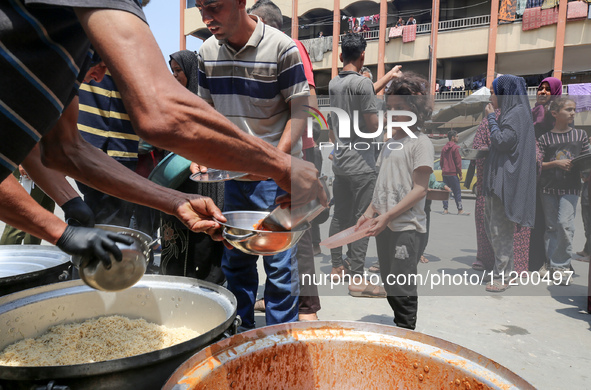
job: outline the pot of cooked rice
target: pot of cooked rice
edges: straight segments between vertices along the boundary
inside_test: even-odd
[[[392,326],[371,323],[340,321],[314,321],[275,325],[244,332],[211,345],[197,353],[179,367],[164,386],[163,390],[211,390],[313,389],[320,390],[392,389],[509,390],[535,390],[528,382],[499,364],[477,353],[447,341],[420,333]]]
[[[237,325],[235,297],[226,289],[211,283],[182,277],[147,275],[131,288],[117,292],[98,291],[87,286],[80,280],[64,282],[17,292],[0,298],[0,386],[1,390],[16,389],[119,389],[160,389],[166,380],[183,361],[202,348],[234,333]]]

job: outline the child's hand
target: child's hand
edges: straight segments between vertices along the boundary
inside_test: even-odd
[[[386,227],[387,229],[388,222],[387,218],[385,216],[381,215],[372,219],[370,223],[372,225],[371,226],[368,232],[369,237],[370,236],[376,236],[380,234]]]
[[[372,219],[368,217],[363,214],[358,220],[356,224],[355,230],[358,230],[362,224],[366,223],[369,219],[370,220]]]
[[[563,170],[568,171],[572,168],[571,160],[567,159],[563,159],[561,160],[555,160],[555,163],[557,167]]]

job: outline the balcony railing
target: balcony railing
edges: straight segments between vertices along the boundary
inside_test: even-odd
[[[538,87],[528,87],[527,90],[528,96],[536,96],[537,94]],[[563,95],[567,95],[568,93],[568,85],[563,85],[562,88],[562,93]]]
[[[358,33],[360,34],[367,40],[375,40],[379,39],[379,30],[369,30],[371,31],[362,32]],[[342,41],[342,38],[347,34],[341,34],[339,37],[339,45]]]
[[[330,106],[330,98],[326,97],[322,98],[319,97],[317,100],[318,102],[318,106],[321,107],[326,107]]]
[[[445,92],[440,92],[436,93],[435,98],[436,101],[459,100],[460,100],[468,96],[468,91],[447,91]]]

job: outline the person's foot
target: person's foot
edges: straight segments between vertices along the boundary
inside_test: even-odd
[[[316,244],[313,247],[313,255],[315,256],[321,254],[321,250],[320,245]]]
[[[318,321],[318,317],[316,313],[311,313],[313,314],[299,314],[298,319],[298,321],[302,322],[313,321]]]
[[[368,269],[368,272],[377,273],[381,272],[380,271],[380,266],[378,261],[375,262],[375,263],[371,265]]]
[[[255,302],[254,309],[255,311],[264,312],[265,312],[266,309],[264,299],[260,299]]]
[[[449,214],[448,210],[446,208],[443,212],[443,214]]]
[[[349,295],[354,297],[377,298],[386,298],[387,294],[384,288],[378,284],[373,284],[367,280],[359,284],[351,283],[348,285]]]
[[[462,209],[463,210],[458,210],[458,215],[468,215],[471,213],[466,212]]]
[[[344,276],[347,272],[346,268],[342,265],[338,267],[333,267],[331,271],[331,278],[334,277],[339,276],[340,278],[344,278]]]
[[[423,263],[428,263],[429,261],[426,257],[422,255],[420,258],[420,262]]]

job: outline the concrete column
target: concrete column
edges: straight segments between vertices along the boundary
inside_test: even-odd
[[[180,50],[186,50],[186,37],[184,33],[184,23],[186,4],[186,0],[180,0],[180,46],[179,44]]]
[[[377,80],[383,77],[385,73],[385,48],[386,42],[385,42],[387,30],[387,14],[388,4],[387,0],[380,0],[380,15],[379,32],[378,53],[377,76]],[[384,94],[381,91],[380,94]]]
[[[430,94],[435,96],[436,90],[437,60],[437,51],[438,31],[440,4],[440,0],[432,0],[432,15],[431,28],[430,59],[430,70],[429,74]]]
[[[292,0],[292,12],[291,19],[292,17],[291,26],[291,35],[292,39],[298,39],[299,32],[299,28],[298,7],[298,0]]]
[[[333,23],[333,36],[332,59],[332,79],[338,75],[339,55],[339,45],[340,25],[341,21],[340,20],[341,16],[340,11],[340,0],[334,0]]]
[[[554,59],[554,71],[553,76],[562,81],[563,66],[564,46],[566,25],[567,11],[568,2],[564,0],[559,3],[559,12],[557,28],[556,35],[556,41]]]
[[[497,34],[498,20],[499,0],[491,0],[491,14],[489,31],[488,54],[487,68],[486,85],[488,88],[492,88],[492,83],[494,79],[495,75],[496,46]]]

